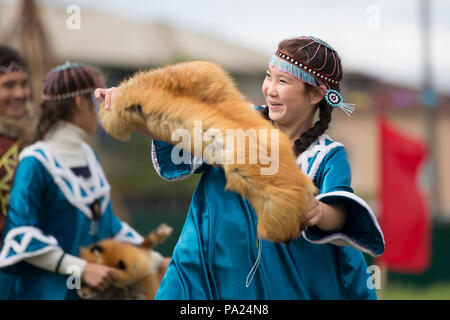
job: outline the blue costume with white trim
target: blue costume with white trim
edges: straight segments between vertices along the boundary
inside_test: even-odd
[[[321,193],[316,197],[327,204],[337,204],[344,207],[348,213],[346,222],[340,233],[327,233],[314,226],[310,228],[287,246],[265,240],[258,241],[256,233],[256,214],[248,201],[238,194],[224,189],[226,181],[222,168],[203,164],[197,159],[190,164],[174,165],[171,160],[172,145],[154,140],[152,146],[152,156],[155,167],[161,177],[169,181],[187,177],[195,172],[203,172],[192,199],[184,227],[173,253],[171,262],[155,299],[376,299],[375,290],[368,285],[369,275],[362,251],[375,256],[381,255],[384,250],[384,239],[375,217],[366,202],[352,193],[350,169],[345,149],[340,143],[332,141],[328,136],[323,135],[297,158],[301,170],[314,181]]]
[[[52,154],[51,150],[45,142],[38,142],[22,150],[19,156],[19,161],[12,188],[0,255],[0,270],[13,275],[14,281],[12,290],[1,294],[7,299],[78,299],[77,291],[68,289],[67,282],[68,276],[38,268],[24,261],[25,258],[36,256],[55,249],[61,250],[77,257],[80,246],[87,246],[102,239],[113,237],[117,240],[138,244],[144,239],[124,222],[114,216],[110,201],[110,187],[94,152],[87,144],[83,144],[84,156],[87,160],[92,179],[87,180],[77,176]],[[95,200],[99,200],[100,216],[95,218],[90,207]],[[1,282],[0,291],[4,291]]]

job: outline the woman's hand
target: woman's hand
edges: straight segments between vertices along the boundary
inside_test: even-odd
[[[91,263],[87,263],[85,267],[84,271],[82,275],[82,279],[88,286],[97,290],[103,291],[107,289],[117,278],[115,271],[113,268],[101,264]]]
[[[111,108],[114,103],[115,98],[119,95],[120,95],[120,90],[116,87],[112,87],[107,89],[101,88],[97,88],[94,93],[95,97],[95,98],[104,100],[105,104],[105,109],[107,110]]]
[[[331,206],[317,200],[314,196],[310,196],[307,213],[306,213],[302,222],[302,225],[309,227],[311,227],[315,225],[319,228],[324,231],[331,232],[337,232],[341,230],[345,223],[347,215],[345,211],[340,208],[336,206]]]
[[[308,210],[304,216],[304,218],[301,224],[307,227],[311,227],[317,224],[322,220],[323,216],[322,208],[320,204],[321,204],[314,196],[310,196],[308,204]]]
[[[112,87],[107,89],[101,88],[97,88],[94,93],[94,95],[96,99],[100,99],[104,101],[105,110],[110,110],[114,104],[117,97],[121,94],[119,89],[116,87]],[[144,127],[133,129],[137,132],[142,135],[152,138],[151,134],[146,126],[142,126]]]

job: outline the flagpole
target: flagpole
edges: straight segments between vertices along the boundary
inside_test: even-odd
[[[377,296],[378,300],[385,300],[387,295],[388,266],[383,260],[379,258],[374,260],[376,264],[380,269],[380,288],[377,292]],[[385,111],[382,105],[376,108],[377,121],[379,142],[378,149],[380,154],[382,154],[384,140],[382,138],[382,120],[381,119],[385,117]],[[382,197],[381,190],[380,185],[381,187],[381,182],[378,188],[379,192],[378,196],[379,202],[378,208],[379,212],[378,216],[378,220],[381,214],[381,202]],[[381,157],[378,170],[381,178],[383,170],[383,161]]]
[[[377,291],[377,300],[385,300],[387,293],[388,266],[388,265],[380,259],[375,259],[375,263],[380,269],[380,287]],[[386,114],[385,106],[381,104],[377,104],[375,109],[379,140],[378,145],[379,154],[382,154],[384,140],[382,138],[382,122]],[[381,212],[381,200],[382,196],[381,191],[381,180],[378,189],[378,197],[379,201],[378,210],[379,210],[378,219],[380,218]],[[380,160],[378,170],[380,177],[382,176],[383,168],[383,161],[381,157]],[[379,99],[376,100],[379,101]]]
[[[378,299],[381,300],[385,300],[387,295],[387,287],[388,273],[388,269],[387,265],[383,262],[379,262],[380,272],[381,281],[380,282],[381,287],[380,287]]]
[[[422,89],[421,102],[425,109],[425,117],[426,139],[428,151],[428,165],[426,179],[427,188],[429,193],[430,207],[433,218],[439,213],[440,198],[438,186],[438,178],[436,174],[436,134],[435,130],[436,126],[436,111],[435,107],[437,99],[432,87],[431,43],[430,20],[430,0],[419,0],[420,30],[422,53],[422,70],[423,74],[422,81]],[[387,296],[388,286],[388,279],[389,269],[387,264],[380,259],[376,262],[380,269],[381,287],[377,293],[380,300],[385,300]],[[376,114],[379,122],[380,117],[385,116],[385,111],[382,105],[376,107]],[[384,142],[380,140],[380,146]],[[381,133],[381,127],[379,129]]]
[[[434,217],[439,214],[440,198],[438,186],[438,180],[436,166],[437,163],[436,158],[436,102],[437,100],[435,91],[433,90],[432,79],[433,75],[432,71],[431,56],[431,25],[430,21],[431,15],[430,0],[421,0],[419,10],[421,26],[422,68],[422,73],[423,77],[422,84],[422,103],[425,109],[425,117],[426,139],[428,151],[428,164],[426,180],[427,187],[429,194],[431,214]]]

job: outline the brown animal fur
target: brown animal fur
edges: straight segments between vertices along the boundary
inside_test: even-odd
[[[163,276],[163,271],[157,267],[151,259],[150,250],[155,246],[162,243],[172,232],[172,228],[163,224],[150,233],[138,247],[131,244],[108,239],[102,241],[94,244],[87,248],[80,248],[80,257],[84,259],[88,262],[103,264],[112,267],[116,269],[117,280],[106,290],[102,292],[93,289],[84,284],[78,292],[83,299],[108,300],[152,300],[155,296]]]
[[[219,130],[224,136],[227,129],[241,129],[245,132],[249,129],[267,129],[267,138],[258,137],[258,143],[266,148],[269,158],[272,151],[271,130],[277,130],[256,111],[252,110],[244,100],[227,73],[219,65],[209,62],[198,61],[171,65],[164,68],[138,73],[130,79],[119,86],[120,94],[113,102],[112,110],[101,109],[99,113],[104,129],[118,139],[127,140],[132,130],[140,131],[146,128],[154,138],[174,144],[170,137],[174,130],[180,128],[187,129],[191,134],[191,143],[185,149],[199,157],[205,156],[204,152],[207,144],[203,143],[202,150],[194,149],[194,121],[201,121],[204,131],[213,128]],[[267,175],[261,175],[261,168],[269,166],[262,164],[258,155],[258,164],[249,164],[249,159],[253,146],[248,142],[245,146],[245,164],[220,164],[224,169],[227,181],[226,188],[242,195],[249,200],[258,216],[258,233],[261,237],[274,241],[286,242],[299,236],[304,227],[300,223],[301,217],[307,210],[308,197],[315,193],[316,189],[312,181],[301,172],[296,164],[291,144],[287,136],[280,131],[279,138],[275,145],[274,151],[279,153],[278,173]],[[231,149],[224,140],[223,145],[223,154],[232,153],[236,158],[237,148]],[[253,150],[254,154],[259,154],[258,150]],[[215,159],[206,159],[213,163]]]

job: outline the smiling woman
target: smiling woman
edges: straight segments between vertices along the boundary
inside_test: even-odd
[[[223,167],[211,165],[195,150],[182,150],[189,153],[190,164],[174,162],[172,156],[175,146],[155,130],[170,130],[167,119],[176,115],[179,122],[218,119],[222,128],[236,128],[227,119],[228,115],[240,121],[245,129],[259,128],[269,124],[259,124],[260,115],[249,110],[247,103],[239,97],[222,105],[209,102],[234,96],[234,90],[224,90],[225,75],[209,63],[200,62],[168,67],[138,75],[122,83],[118,88],[103,89],[96,91],[105,101],[105,106],[100,112],[100,116],[116,135],[145,126],[151,130],[148,135],[153,137],[152,154],[155,170],[166,181],[178,181],[194,174],[202,175],[195,190],[181,234],[155,299],[345,299],[376,299],[375,290],[367,285],[368,271],[362,252],[378,257],[384,250],[384,238],[370,207],[352,191],[350,168],[344,146],[325,134],[334,107],[351,114],[352,106],[344,103],[339,92],[339,84],[343,75],[339,56],[336,51],[323,41],[313,37],[299,37],[281,42],[277,50],[271,58],[262,90],[268,105],[255,107],[277,128],[289,137],[279,147],[280,153],[294,150],[297,156],[294,165],[282,179],[252,183],[252,193],[239,193],[237,189],[226,188],[231,180]],[[282,191],[298,170],[306,174],[320,191],[320,195],[308,197],[306,213],[293,207],[280,219],[265,220],[265,217],[280,217],[280,209],[286,205],[298,205],[302,198],[300,194],[282,195]],[[142,119],[134,113],[127,113],[128,107],[140,104],[149,116],[157,108],[164,108],[165,117]],[[258,215],[258,204],[268,200],[279,200],[280,206],[265,206],[267,216]],[[175,88],[184,99],[167,99],[166,88]],[[264,220],[271,232],[272,238],[264,235],[260,228]],[[262,178],[256,170],[245,175],[245,180]],[[161,78],[170,80],[163,91],[156,75]],[[289,229],[302,232],[300,237],[288,234]],[[319,120],[314,124],[313,115],[319,111]],[[192,103],[189,99],[196,95],[200,97]],[[122,131],[117,130],[122,123],[127,124]],[[175,66],[179,72],[173,73]]]
[[[268,110],[271,120],[276,122],[279,128],[283,128],[283,131],[287,133],[290,138],[295,141],[295,138],[298,137],[300,132],[304,132],[312,127],[314,117],[316,109],[316,104],[323,99],[323,92],[319,90],[309,90],[302,81],[294,77],[279,70],[274,66],[267,69],[266,77],[262,86],[262,90],[267,102]],[[294,133],[289,128],[295,129]]]

